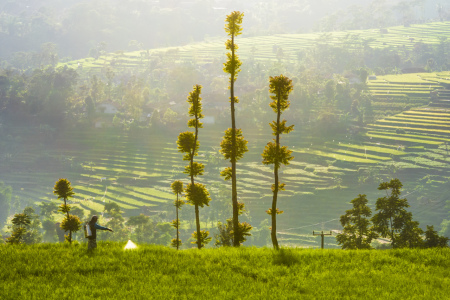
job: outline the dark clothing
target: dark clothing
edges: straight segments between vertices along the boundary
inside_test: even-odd
[[[96,238],[96,233],[97,229],[102,230],[108,230],[110,229],[99,225],[95,222],[92,222],[92,221],[88,223],[90,227],[91,232],[91,236],[87,238],[94,241]]]
[[[91,236],[88,237],[89,240],[96,240],[96,230],[95,226],[96,222],[90,221],[89,223],[88,221],[89,228],[91,232]]]
[[[90,238],[88,241],[88,250],[95,249],[97,246],[96,240],[94,239],[91,240]]]

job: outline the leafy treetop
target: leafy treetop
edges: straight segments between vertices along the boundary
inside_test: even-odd
[[[75,194],[72,187],[70,181],[64,178],[60,178],[55,184],[53,193],[57,195],[58,195],[58,199],[62,198],[66,199],[73,196]]]

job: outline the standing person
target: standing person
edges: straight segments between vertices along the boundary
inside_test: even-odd
[[[111,232],[113,232],[113,230],[106,227],[100,226],[101,225],[97,224],[98,216],[94,215],[88,223],[89,226],[91,231],[91,235],[88,238],[88,250],[92,250],[96,248],[97,247],[96,238],[96,233],[97,229],[100,230],[107,230]]]

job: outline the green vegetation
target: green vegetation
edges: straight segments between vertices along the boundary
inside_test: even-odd
[[[23,213],[19,214],[15,214],[12,220],[11,221],[13,225],[12,232],[10,237],[6,239],[6,242],[10,244],[19,244],[23,243],[24,237],[27,231],[27,226],[28,228],[31,223],[31,218],[27,214]]]
[[[183,188],[183,182],[182,182],[178,180],[172,183],[171,186],[173,192],[177,197],[175,201],[174,200],[174,205],[176,208],[176,217],[177,218],[172,221],[172,225],[176,230],[177,235],[175,239],[172,239],[171,244],[174,247],[178,250],[182,243],[179,237],[179,227],[180,223],[179,216],[179,210],[185,203],[183,200],[179,199],[184,189]]]
[[[64,218],[61,223],[61,228],[65,231],[70,233],[66,236],[66,240],[70,243],[72,243],[72,232],[78,231],[81,227],[81,221],[78,216],[69,214],[71,210],[71,206],[67,204],[67,200],[73,197],[74,193],[70,181],[64,178],[60,178],[54,185],[54,193],[58,199],[63,198],[64,204],[60,205],[59,209],[62,213],[66,214]]]
[[[211,192],[211,206],[203,208],[201,226],[215,235],[217,222],[228,225],[227,219],[237,211],[242,224],[266,224],[265,209],[273,198],[271,190],[272,170],[260,163],[260,155],[271,135],[264,129],[271,120],[267,78],[276,74],[287,74],[295,87],[290,96],[292,104],[285,118],[292,120],[297,130],[284,139],[297,158],[279,174],[289,187],[278,207],[287,215],[277,226],[280,245],[317,246],[310,233],[318,225],[323,230],[340,229],[337,212],[344,211],[355,194],[364,193],[370,200],[380,197],[375,188],[379,183],[395,177],[401,179],[410,198],[411,208],[422,224],[434,225],[440,232],[446,230],[449,172],[449,143],[448,78],[449,36],[448,21],[420,25],[340,32],[257,36],[254,32],[240,39],[240,60],[229,60],[224,69],[237,71],[231,75],[230,88],[241,97],[236,114],[236,131],[228,131],[221,151],[219,134],[227,129],[227,79],[220,68],[224,59],[223,38],[209,38],[203,43],[193,43],[175,48],[146,49],[136,40],[129,47],[140,47],[139,51],[108,53],[106,45],[95,41],[91,57],[82,60],[58,62],[53,45],[47,45],[35,57],[41,59],[37,65],[17,62],[3,61],[0,77],[0,170],[4,184],[0,188],[0,223],[31,205],[57,202],[49,187],[61,176],[70,178],[77,193],[70,203],[82,218],[105,209],[105,204],[115,204],[126,219],[145,213],[146,218],[139,219],[128,233],[124,230],[113,239],[125,239],[130,234],[146,241],[143,228],[168,227],[175,213],[169,204],[174,200],[169,186],[185,170],[176,147],[176,137],[186,120],[187,104],[181,100],[194,83],[201,80],[203,87],[205,127],[202,131],[202,149],[198,151],[197,162],[204,165],[204,175],[197,180]],[[238,187],[228,189],[218,175],[223,169],[228,176],[228,166],[219,158],[221,153],[232,159],[233,133],[248,151],[235,172]],[[64,217],[51,213],[44,219],[48,240],[57,239],[53,224]],[[193,212],[186,209],[180,212],[180,220],[194,220]],[[194,222],[181,223],[180,233],[194,229]],[[168,245],[166,230],[162,236],[154,239]],[[233,212],[222,200],[232,198]],[[19,30],[13,19],[5,19],[6,23]],[[229,50],[236,50],[234,42],[226,43]],[[118,214],[113,214],[114,223],[121,224]],[[327,246],[337,247],[333,239]],[[249,242],[256,242],[258,238],[249,237]],[[239,68],[239,80],[233,86]],[[232,94],[232,105],[238,99]],[[246,212],[238,210],[245,204]]]
[[[252,227],[245,223],[239,223],[239,210],[244,207],[244,203],[238,203],[237,180],[237,161],[243,158],[244,153],[248,151],[247,142],[243,136],[242,130],[236,126],[236,111],[235,104],[240,102],[234,90],[236,80],[241,69],[242,62],[240,61],[236,51],[239,48],[235,42],[235,38],[242,34],[242,25],[244,13],[235,11],[226,17],[225,31],[230,38],[225,42],[226,49],[230,51],[227,55],[227,60],[224,64],[223,71],[229,75],[230,104],[231,122],[231,127],[226,130],[224,137],[221,143],[221,152],[226,160],[230,161],[232,167],[228,167],[221,171],[221,175],[226,180],[231,180],[231,193],[233,213],[232,218],[233,230],[232,228],[233,240],[233,246],[239,247]]]
[[[188,175],[190,179],[190,182],[185,189],[186,195],[186,202],[191,205],[194,205],[195,209],[196,231],[192,234],[195,238],[198,249],[200,249],[206,245],[211,239],[207,230],[200,230],[200,226],[199,207],[209,206],[209,202],[211,201],[210,195],[205,185],[194,181],[195,177],[200,176],[204,174],[204,164],[196,161],[194,163],[194,157],[198,155],[200,145],[199,138],[199,128],[203,128],[203,123],[199,122],[204,116],[202,113],[201,92],[202,86],[198,85],[195,85],[192,92],[190,92],[187,100],[190,106],[188,115],[193,118],[188,121],[188,127],[194,129],[194,132],[187,131],[179,134],[177,142],[179,152],[184,153],[183,160],[189,161],[189,165],[186,165],[184,173]]]
[[[450,249],[402,250],[376,251],[360,250],[356,251],[283,249],[276,251],[265,248],[229,248],[178,251],[160,246],[140,245],[134,250],[124,250],[125,243],[101,242],[93,255],[87,253],[85,244],[71,246],[60,244],[47,244],[28,246],[0,246],[0,278],[3,287],[0,293],[2,299],[34,298],[57,299],[67,297],[67,286],[71,286],[70,297],[81,298],[92,297],[114,299],[122,299],[130,297],[153,298],[158,297],[166,299],[185,298],[209,299],[240,298],[244,290],[246,299],[265,299],[270,296],[282,299],[297,298],[328,298],[403,299],[408,298],[445,299],[450,292],[449,269]],[[318,287],[317,282],[327,283]]]
[[[359,194],[358,197],[351,201],[353,208],[346,211],[346,213],[340,217],[340,221],[343,228],[343,232],[338,234],[336,237],[337,242],[342,246],[342,249],[372,249],[371,242],[379,236],[369,227],[370,223],[369,217],[371,217],[371,209],[367,206],[368,202],[366,195]]]
[[[285,191],[285,184],[279,181],[279,170],[282,164],[285,165],[289,165],[289,162],[295,158],[291,155],[292,151],[288,150],[287,146],[281,146],[280,141],[280,135],[289,133],[294,130],[294,125],[286,126],[286,119],[281,120],[281,115],[285,110],[289,108],[290,104],[288,100],[289,95],[293,88],[292,81],[287,77],[281,75],[274,77],[270,77],[269,82],[269,90],[272,95],[269,97],[273,100],[269,105],[276,114],[276,120],[270,123],[272,133],[275,137],[272,142],[267,143],[262,154],[263,159],[262,163],[265,165],[273,165],[274,183],[271,187],[273,194],[272,205],[267,212],[271,217],[271,235],[273,247],[278,250],[279,246],[276,235],[277,233],[276,229],[277,227],[276,216],[284,211],[279,210],[277,206],[278,196],[279,191]]]

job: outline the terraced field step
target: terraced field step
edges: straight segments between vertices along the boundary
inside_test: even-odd
[[[442,117],[450,119],[450,110],[428,109],[419,109],[415,110],[412,110],[403,112],[402,114],[415,115],[429,116],[438,117],[442,118]]]
[[[394,118],[395,119],[385,119],[379,120],[376,122],[378,123],[373,126],[379,126],[377,125],[385,126],[389,126],[401,128],[407,127],[412,128],[427,130],[439,130],[439,132],[449,132],[450,127],[446,124],[439,124],[428,122],[419,122],[398,120]]]
[[[436,115],[426,114],[415,113],[407,111],[401,113],[396,115],[396,117],[403,118],[408,118],[418,120],[429,120],[434,121],[432,120],[439,121],[449,121],[450,123],[450,115],[449,117]]]
[[[438,135],[436,134],[446,135],[450,135],[450,113],[444,110],[419,109],[417,110],[412,110],[390,117],[378,121],[374,124],[368,126],[369,128],[402,129],[417,132],[429,132],[430,135]]]
[[[394,131],[386,132],[388,131],[368,131],[367,136],[373,141],[382,140],[386,142],[393,142],[398,143],[398,142],[415,144],[422,145],[420,144],[437,146],[447,142],[445,141],[450,141],[450,139],[442,137],[434,137],[421,135],[407,134],[398,134]]]
[[[450,99],[450,90],[446,89],[438,89],[433,92],[436,93],[438,98],[445,99]]]
[[[299,150],[297,149],[292,152],[301,154],[305,155],[316,156],[322,157],[325,159],[332,159],[346,162],[374,164],[378,163],[381,160],[385,160],[385,157],[372,156],[367,158],[364,154],[356,152],[352,152],[348,151],[346,154],[344,150],[338,151],[329,151],[329,149],[317,149],[303,150],[305,149]]]
[[[372,154],[378,157],[382,157],[387,156],[385,157],[400,156],[407,155],[407,153],[398,149],[400,148],[395,146],[389,145],[378,145],[375,143],[367,143],[362,145],[348,144],[342,143],[338,145],[334,144],[334,147],[337,147],[346,149],[350,149],[353,151],[357,151],[366,154]]]
[[[375,81],[377,82],[371,81],[369,81],[368,86],[370,89],[383,90],[389,89],[392,90],[400,89],[403,90],[411,90],[430,91],[430,90],[434,91],[439,88],[441,88],[441,85],[434,83],[428,83],[430,84],[425,83],[403,82],[394,84],[389,82],[383,81],[384,82]]]
[[[379,111],[381,110],[384,114],[384,111],[389,110],[395,110],[399,112],[403,111],[406,106],[408,105],[411,107],[415,105],[410,104],[407,104],[402,102],[394,103],[396,102],[384,101],[382,102],[372,102],[372,106],[375,110]],[[418,102],[415,106],[420,106],[425,104],[429,102],[427,100],[423,103]]]
[[[450,130],[435,129],[431,128],[415,127],[395,125],[379,124],[371,124],[373,125],[368,125],[367,128],[379,130],[380,129],[394,130],[398,129],[402,129],[406,131],[418,132],[423,133],[428,133],[431,135],[444,135],[449,136],[450,134]]]
[[[440,100],[436,101],[433,101],[430,105],[431,107],[440,108],[449,108],[450,110],[450,100]]]
[[[387,117],[386,116],[385,121],[389,121],[403,123],[408,125],[412,124],[416,124],[420,125],[421,124],[424,126],[430,125],[435,126],[450,126],[450,119],[443,118],[439,119],[433,118],[425,118],[414,116],[410,116],[394,115],[396,116]],[[382,119],[381,122],[383,121]]]
[[[378,102],[387,102],[398,103],[400,102],[406,105],[407,104],[411,104],[422,103],[426,104],[430,102],[430,97],[426,96],[424,97],[420,97],[410,96],[406,99],[407,95],[403,93],[399,94],[382,94],[372,93],[374,100]]]

